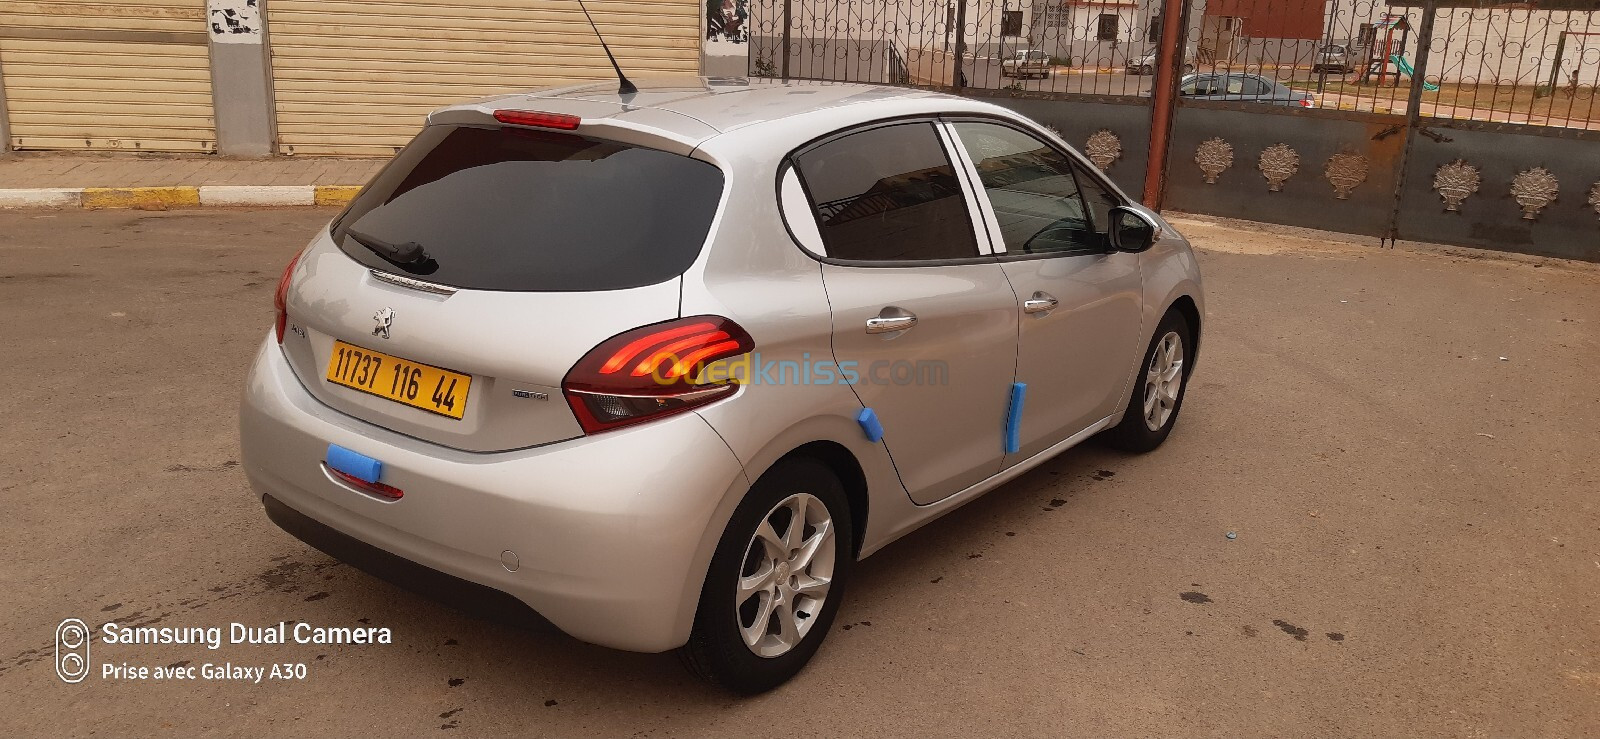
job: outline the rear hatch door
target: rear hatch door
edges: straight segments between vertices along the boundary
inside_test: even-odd
[[[535,446],[583,435],[559,388],[564,375],[584,354],[609,337],[635,327],[678,317],[681,276],[705,244],[722,195],[723,173],[705,161],[589,135],[490,125],[431,125],[379,175],[307,250],[289,291],[284,351],[300,380],[319,401],[340,412],[416,438],[464,450],[495,451]]]

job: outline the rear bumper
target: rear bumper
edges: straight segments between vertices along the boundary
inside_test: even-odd
[[[709,557],[725,522],[719,520],[725,499],[747,487],[742,469],[730,449],[700,416],[691,413],[640,426],[519,451],[487,454],[457,451],[406,437],[326,408],[307,393],[269,337],[258,352],[241,409],[241,458],[247,477],[278,525],[326,552],[464,606],[499,592],[521,602],[561,630],[581,640],[620,649],[654,652],[676,648],[687,640]],[[401,500],[389,501],[363,494],[331,478],[321,465],[330,442],[383,461],[383,482],[405,491]],[[514,572],[503,563],[504,552],[513,552],[518,565]]]
[[[320,551],[375,576],[417,593],[452,605],[471,614],[508,624],[555,630],[554,626],[524,603],[509,594],[438,571],[373,546],[330,527],[265,494],[261,500],[269,519],[281,529]]]

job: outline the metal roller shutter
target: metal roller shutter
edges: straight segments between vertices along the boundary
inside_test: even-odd
[[[53,2],[4,1],[0,3],[0,76],[3,80],[11,145],[17,149],[111,149],[149,151],[210,152],[216,148],[204,0],[138,0],[116,3],[57,0]]]
[[[414,135],[427,112],[442,105],[499,93],[582,80],[610,78],[612,70],[574,0],[274,0],[267,7],[280,154],[390,155]],[[591,0],[588,8],[628,75],[698,74],[702,0]]]

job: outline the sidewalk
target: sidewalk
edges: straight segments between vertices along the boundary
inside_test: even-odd
[[[336,205],[344,203],[386,163],[386,159],[297,158],[285,157],[257,160],[230,159],[204,155],[112,153],[18,152],[0,155],[0,207],[162,208],[213,205]]]

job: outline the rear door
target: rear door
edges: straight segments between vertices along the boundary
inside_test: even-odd
[[[1017,304],[1002,269],[980,239],[958,175],[932,120],[895,122],[846,133],[799,151],[793,158],[815,231],[800,238],[818,256],[832,310],[834,356],[841,372],[883,426],[883,440],[910,495],[919,505],[937,502],[999,472],[1003,455],[1003,433],[1016,361]]]
[[[947,124],[961,146],[959,154],[983,188],[980,207],[1000,263],[1018,298],[1019,335],[1017,381],[1027,386],[1019,430],[1019,449],[1004,460],[1007,467],[1066,439],[1114,412],[1139,357],[1141,328],[1142,282],[1138,255],[1111,250],[1106,234],[1109,209],[1123,203],[1115,191],[1085,170],[1082,163],[1033,132],[1011,123],[991,120],[956,120]]]

